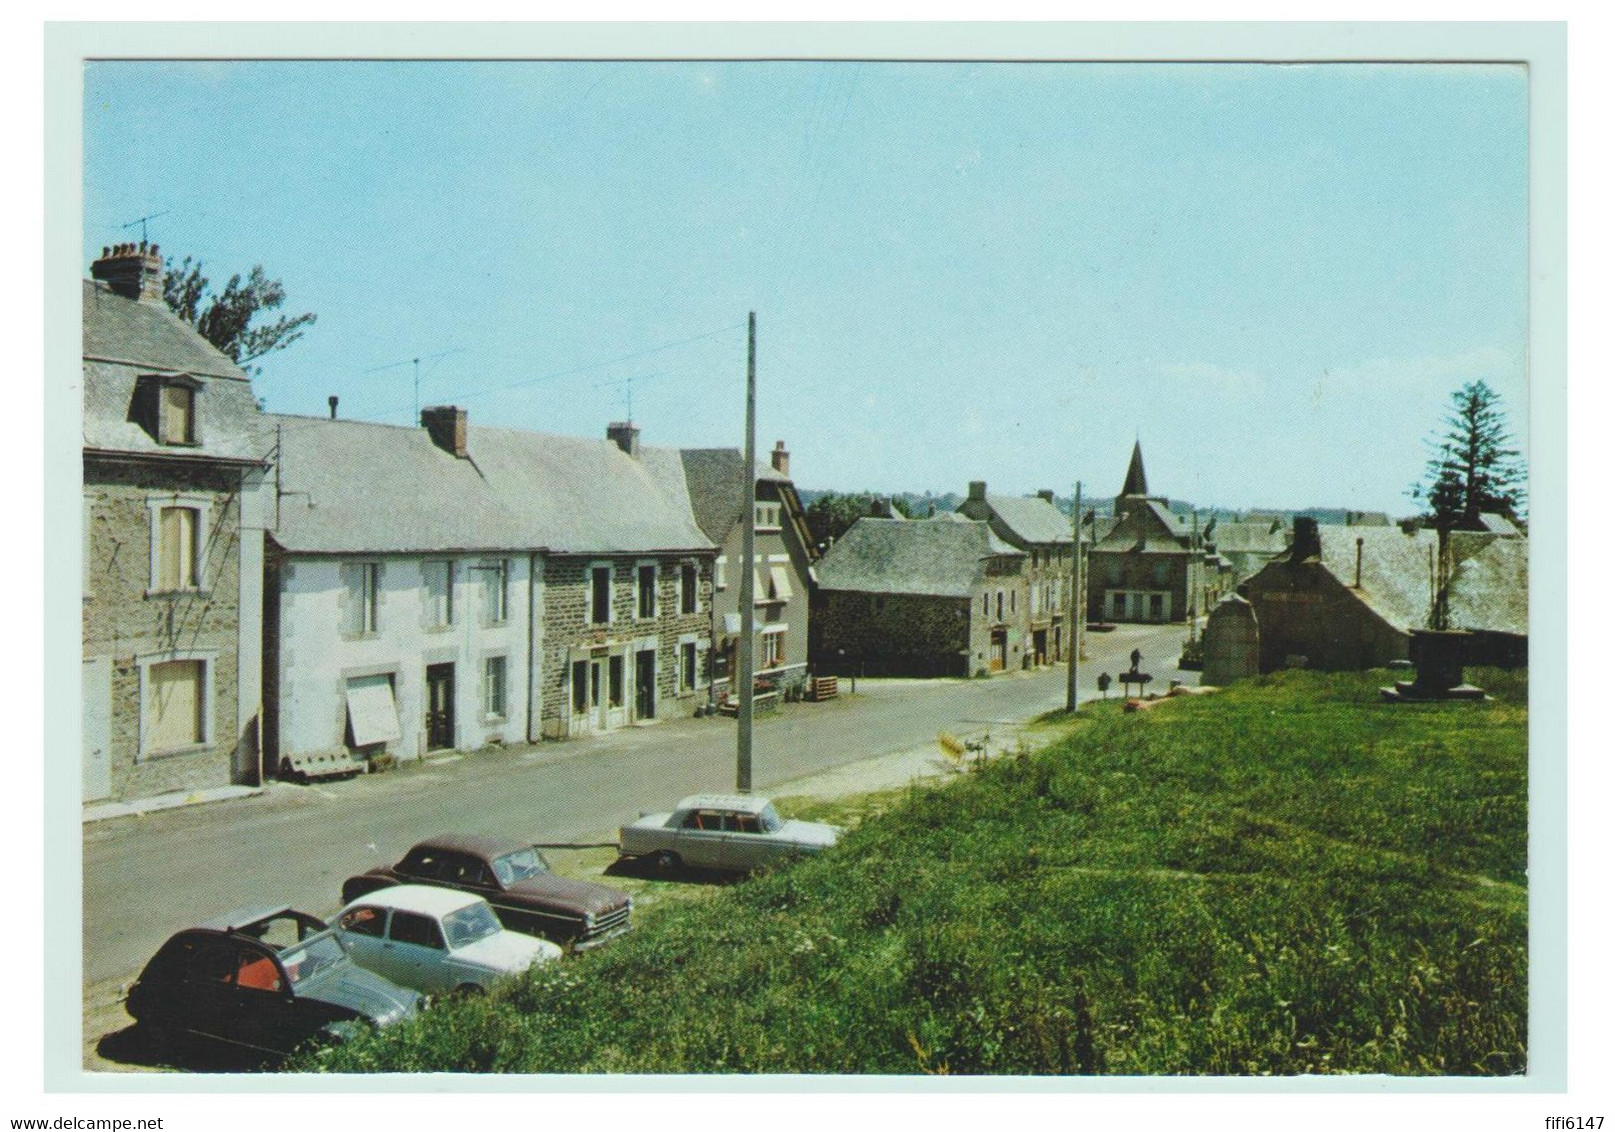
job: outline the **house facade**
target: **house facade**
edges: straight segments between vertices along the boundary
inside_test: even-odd
[[[247,374],[168,310],[162,299],[162,263],[157,247],[143,244],[104,249],[83,287],[83,797],[85,801],[134,798],[257,781],[259,773],[259,672],[265,456],[255,400]]]
[[[1439,540],[1435,530],[1320,525],[1313,518],[1297,517],[1287,552],[1241,584],[1238,592],[1252,604],[1260,633],[1260,667],[1263,672],[1291,665],[1331,670],[1366,669],[1408,659],[1412,631],[1428,626],[1435,597]],[[1469,663],[1511,666],[1526,663],[1528,631],[1528,541],[1521,536],[1483,532],[1454,532],[1449,545],[1448,621],[1451,627],[1472,633]]]
[[[815,556],[799,496],[790,477],[789,453],[779,440],[768,464],[756,468],[754,531],[754,675],[784,688],[800,684],[807,675],[810,649],[810,624]],[[689,495],[698,525],[717,548],[713,577],[711,678],[713,696],[721,698],[729,691],[737,664],[741,630],[740,575],[744,558],[744,455],[737,449],[683,449],[680,454]]]
[[[710,629],[712,547],[694,524],[675,449],[638,450],[636,432],[598,441],[470,426],[465,411],[451,406],[424,409],[421,429],[295,417],[276,418],[279,513],[274,522],[266,603],[266,699],[277,767],[333,753],[415,759],[431,753],[584,734],[693,711],[703,688]]]
[[[815,609],[820,644],[814,671],[842,675],[963,676],[1000,672],[1030,666],[1026,643],[1030,636],[1024,552],[996,537],[989,524],[956,515],[924,521],[860,518],[826,553],[818,564],[819,594]]]
[[[1191,522],[1169,510],[1165,499],[1149,495],[1140,446],[1136,442],[1121,492],[1114,501],[1113,518],[1102,530],[1096,528],[1087,573],[1088,620],[1160,623],[1185,620],[1191,612],[1205,612],[1200,603],[1206,587],[1205,551]]]
[[[1072,593],[1072,523],[1054,506],[1052,490],[1044,489],[1031,498],[989,494],[984,481],[972,481],[958,512],[971,520],[987,522],[996,537],[1025,553],[1022,572],[1026,605],[1026,632],[1020,653],[1032,667],[1064,662],[1069,635],[1068,616]]]

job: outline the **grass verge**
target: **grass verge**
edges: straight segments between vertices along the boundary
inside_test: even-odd
[[[1492,1075],[1523,1072],[1526,1054],[1526,674],[1472,673],[1497,698],[1489,704],[1381,705],[1375,691],[1386,675],[1289,672],[1125,716],[1117,703],[1091,705],[1064,740],[945,783],[808,806],[831,820],[863,820],[835,851],[693,899],[652,901],[632,936],[516,981],[484,999],[449,1004],[407,1026],[372,1036],[295,1067],[336,1071],[703,1073],[1244,1074],[1354,1073]]]

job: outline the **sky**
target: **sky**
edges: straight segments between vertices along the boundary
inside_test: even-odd
[[[1527,427],[1527,75],[1511,65],[672,62],[93,62],[85,67],[84,272],[104,245],[148,234],[168,254],[199,258],[216,287],[259,262],[286,286],[288,311],[319,315],[303,339],[261,360],[254,386],[269,411],[324,415],[334,393],[342,416],[409,425],[419,404],[462,404],[473,422],[598,437],[630,409],[647,445],[738,446],[743,442],[747,312],[757,313],[758,452],[785,440],[801,488],[962,493],[973,479],[1000,493],[1116,494],[1135,439],[1142,444],[1152,492],[1215,507],[1340,506],[1405,514],[1454,389],[1479,377],[1498,390],[1522,451]]]

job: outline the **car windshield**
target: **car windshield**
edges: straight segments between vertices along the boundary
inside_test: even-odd
[[[483,900],[450,913],[444,917],[442,923],[450,948],[455,949],[464,947],[495,934],[501,930],[501,924],[490,906]]]
[[[492,860],[493,869],[500,883],[507,886],[515,882],[547,872],[548,864],[536,848],[524,848]]]
[[[760,828],[766,833],[773,833],[778,831],[782,828],[784,823],[772,803],[768,803],[759,813]]]
[[[346,953],[341,945],[331,934],[315,936],[300,944],[281,951],[279,955],[291,983],[295,986],[347,961]]]

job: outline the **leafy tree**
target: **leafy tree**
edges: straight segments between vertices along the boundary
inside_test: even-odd
[[[1441,530],[1479,528],[1482,513],[1498,513],[1517,520],[1523,512],[1525,470],[1519,451],[1509,446],[1512,440],[1498,396],[1484,380],[1475,380],[1454,391],[1445,434],[1427,441],[1434,452],[1427,465],[1425,479],[1410,490],[1413,498],[1426,504],[1435,526]]]
[[[244,281],[239,273],[232,274],[222,293],[212,293],[201,261],[187,257],[176,267],[172,258],[165,263],[164,301],[181,319],[195,326],[200,334],[239,365],[245,365],[273,351],[283,349],[302,336],[304,328],[316,322],[316,314],[283,315],[270,324],[251,325],[259,315],[278,310],[286,300],[282,282],[269,278],[261,265],[253,266]]]

